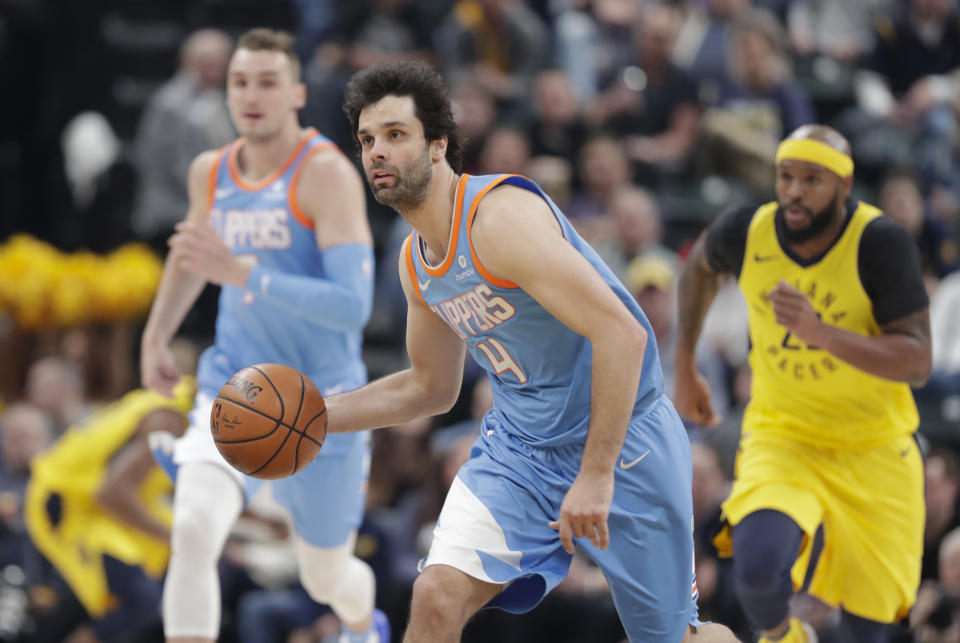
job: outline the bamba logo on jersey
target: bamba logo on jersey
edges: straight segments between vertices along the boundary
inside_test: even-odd
[[[494,295],[490,287],[485,284],[480,284],[467,292],[429,307],[448,324],[461,339],[467,339],[468,335],[476,335],[496,327],[513,317],[516,309],[503,297]]]
[[[243,247],[272,250],[289,248],[291,244],[291,233],[288,221],[288,213],[285,207],[259,210],[244,210],[230,209],[225,211],[215,210],[211,213],[214,225],[218,229],[225,244],[230,248]]]
[[[820,380],[837,371],[840,362],[817,346],[808,345],[793,336],[790,331],[783,329],[783,334],[777,342],[768,344],[765,350],[768,357],[773,360],[776,368],[783,373],[791,376],[796,380]],[[812,281],[805,286],[798,282],[792,285],[807,296],[816,311],[817,316],[833,325],[837,325],[848,316],[848,312],[837,307],[838,295],[831,291],[818,291],[817,281]],[[772,305],[768,292],[760,296],[760,308],[773,318]]]

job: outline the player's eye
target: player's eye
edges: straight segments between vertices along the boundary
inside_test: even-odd
[[[390,136],[395,139],[399,138],[404,134],[399,130],[393,130],[390,132]]]

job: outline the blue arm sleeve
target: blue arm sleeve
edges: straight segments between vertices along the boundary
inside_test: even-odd
[[[255,265],[249,273],[246,289],[257,296],[289,313],[304,317],[328,329],[343,331],[363,329],[371,314],[373,295],[374,256],[372,247],[362,244],[345,244],[331,247],[322,252],[322,262],[326,279],[293,275]]]

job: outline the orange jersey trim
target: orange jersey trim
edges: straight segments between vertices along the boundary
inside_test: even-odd
[[[430,266],[424,258],[420,248],[420,244],[418,240],[416,244],[416,249],[420,257],[421,263],[428,274],[435,277],[440,277],[444,275],[450,267],[456,254],[456,248],[459,238],[459,231],[462,218],[462,205],[467,181],[471,175],[465,174],[460,177],[457,187],[451,229],[446,255],[442,263],[435,268]]]
[[[482,277],[492,284],[500,288],[513,289],[520,287],[511,281],[500,279],[494,276],[483,266],[476,253],[472,241],[472,225],[481,199],[492,189],[499,185],[508,178],[521,176],[512,174],[501,177],[484,188],[475,196],[470,206],[467,221],[467,234],[468,244],[475,267]]]
[[[301,174],[305,166],[311,157],[318,152],[325,149],[337,149],[336,145],[332,143],[322,143],[310,149],[305,156],[293,174],[288,191],[288,200],[289,208],[298,222],[305,227],[314,230],[315,222],[300,209],[296,197],[296,188]]]
[[[229,146],[225,146],[218,151],[218,152],[214,163],[210,171],[208,179],[208,188],[207,211],[208,215],[213,208],[215,200],[215,190],[220,167],[223,157]]]
[[[425,306],[429,307],[420,289],[413,258],[412,240],[415,234],[411,232],[404,241],[402,246],[401,253],[405,260],[412,287],[421,301]]]
[[[297,158],[309,141],[318,132],[313,128],[309,128],[304,134],[302,139],[293,152],[283,164],[267,177],[255,183],[248,183],[242,177],[239,171],[237,157],[240,149],[245,139],[241,138],[234,142],[228,157],[228,166],[231,177],[238,187],[246,191],[256,191],[261,190],[281,176]]]

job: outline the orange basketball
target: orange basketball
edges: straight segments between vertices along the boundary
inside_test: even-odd
[[[294,368],[277,364],[258,364],[241,370],[234,374],[220,390],[214,402],[211,417],[211,431],[217,448],[229,464],[244,474],[263,479],[277,479],[291,476],[311,462],[320,450],[326,436],[327,414],[323,397],[311,380]]]

